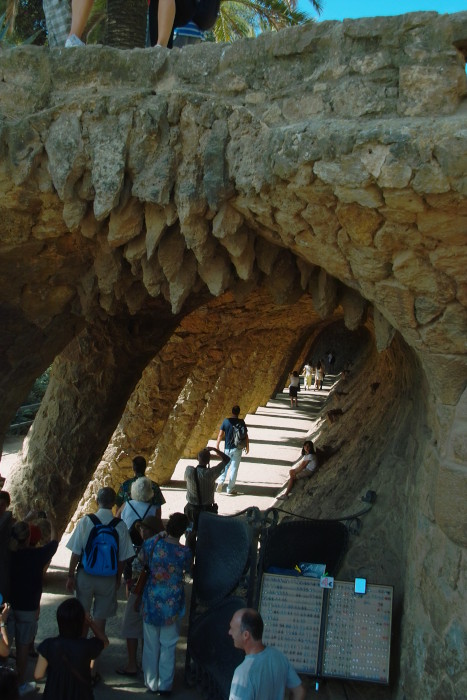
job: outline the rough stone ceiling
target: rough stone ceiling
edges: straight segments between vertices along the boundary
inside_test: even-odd
[[[455,406],[466,384],[466,191],[465,76],[463,55],[456,47],[467,36],[465,13],[441,17],[431,12],[394,18],[324,23],[228,46],[206,45],[181,52],[121,51],[90,47],[83,53],[24,48],[2,54],[2,114],[0,302],[4,313],[2,430],[32,381],[81,330],[83,335],[67,353],[81,358],[94,352],[95,360],[114,368],[116,375],[131,361],[132,371],[125,370],[119,398],[109,410],[101,406],[107,435],[150,358],[156,356],[186,315],[230,292],[240,307],[250,299],[261,310],[263,289],[267,289],[276,304],[291,304],[310,293],[314,312],[324,319],[340,308],[351,328],[365,320],[367,303],[374,306],[377,343],[382,350],[397,330],[422,360],[434,394],[444,403]],[[232,334],[243,332],[239,314],[229,322]],[[261,324],[268,328],[269,305]]]

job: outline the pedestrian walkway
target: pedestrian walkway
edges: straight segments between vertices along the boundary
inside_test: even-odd
[[[318,434],[322,420],[320,412],[335,378],[327,375],[323,391],[299,392],[298,408],[291,408],[288,393],[286,389],[254,413],[244,417],[249,431],[250,452],[242,457],[236,485],[238,496],[230,496],[224,493],[216,493],[220,515],[233,515],[253,505],[264,511],[275,504],[275,499],[288,480],[289,470],[299,458],[302,444],[307,437],[313,438]],[[140,675],[135,679],[118,675],[115,670],[124,666],[126,658],[126,643],[119,637],[125,602],[123,585],[120,590],[117,616],[108,621],[107,628],[110,644],[100,658],[98,670],[103,680],[94,690],[95,700],[128,700],[129,694],[147,694]],[[65,547],[69,536],[65,534],[45,578],[37,640],[56,635],[55,610],[66,597],[65,582],[70,553]],[[187,465],[196,463],[193,459],[179,460],[170,484],[162,488],[166,503],[163,509],[163,519],[167,518],[172,512],[183,511],[186,500],[184,472]],[[178,700],[201,700],[203,694],[195,688],[186,688],[184,681],[184,667],[186,644],[186,624],[177,646],[177,665],[172,697]],[[8,474],[8,460],[1,460],[1,474]],[[39,696],[44,684],[39,684],[36,692],[27,696],[32,699]],[[28,679],[32,678],[32,674],[35,662],[31,659]],[[187,584],[187,598],[191,587]],[[224,417],[219,415],[219,426]],[[215,445],[215,441],[210,441],[209,445]]]

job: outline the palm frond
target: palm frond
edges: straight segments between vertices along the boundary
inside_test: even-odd
[[[5,22],[8,32],[8,33],[12,34],[14,30],[15,22],[18,12],[19,0],[8,0],[6,4],[5,18]]]

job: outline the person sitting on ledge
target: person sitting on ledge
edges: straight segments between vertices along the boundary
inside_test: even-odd
[[[291,469],[289,473],[290,477],[288,483],[287,488],[284,494],[277,497],[278,500],[285,500],[291,491],[296,480],[311,477],[318,465],[317,457],[315,452],[313,442],[309,440],[304,442],[302,450],[302,456],[297,466]]]

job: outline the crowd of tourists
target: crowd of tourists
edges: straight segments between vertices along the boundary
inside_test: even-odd
[[[106,633],[106,621],[117,614],[117,592],[123,581],[127,593],[121,631],[127,647],[127,661],[115,672],[136,681],[140,671],[137,660],[138,646],[142,644],[141,664],[144,684],[148,691],[160,696],[170,696],[174,680],[176,647],[185,610],[185,574],[191,570],[200,514],[205,511],[218,512],[214,494],[227,485],[226,494],[236,495],[235,485],[242,454],[249,449],[248,429],[240,414],[240,406],[234,405],[230,416],[222,422],[215,447],[204,447],[198,454],[198,465],[187,467],[185,473],[187,502],[184,513],[173,513],[164,523],[161,510],[165,500],[158,484],[145,476],[146,460],[140,456],[133,458],[133,476],[121,484],[117,493],[106,485],[97,492],[97,511],[86,515],[78,521],[66,545],[71,552],[65,589],[72,595],[57,608],[57,635],[36,643],[43,576],[59,545],[54,520],[43,512],[31,510],[23,520],[17,521],[9,510],[10,498],[6,491],[0,491],[0,530],[9,532],[7,576],[0,577],[0,591],[6,599],[0,601],[0,658],[8,659],[15,640],[15,671],[7,664],[0,665],[0,698],[10,700],[24,696],[36,690],[36,682],[45,678],[44,699],[92,700],[94,687],[100,680],[98,657],[109,643]],[[231,700],[244,700],[248,698],[275,699],[276,695],[266,693],[265,682],[271,689],[290,688],[293,698],[303,698],[300,680],[285,658],[262,644],[262,620],[255,610],[242,610],[233,616],[229,632],[235,646],[246,651],[248,663],[238,668],[232,683]],[[286,495],[303,472],[310,476],[316,467],[313,444],[307,440],[303,449],[303,458],[291,476]],[[34,679],[26,677],[30,656],[36,657]]]

